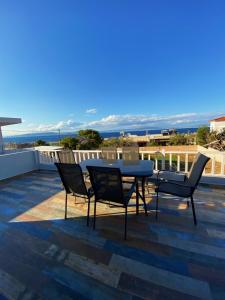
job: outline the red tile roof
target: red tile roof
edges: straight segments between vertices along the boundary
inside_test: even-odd
[[[225,121],[225,116],[217,118],[216,118],[209,121],[210,122],[215,121],[216,122]]]

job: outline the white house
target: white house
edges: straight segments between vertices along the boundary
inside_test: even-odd
[[[22,122],[20,118],[12,118],[0,117],[0,153],[3,152],[4,148],[3,140],[2,136],[2,132],[1,127],[4,126],[18,124]]]
[[[208,121],[210,122],[210,132],[214,131],[221,132],[224,128],[225,130],[225,116],[217,118],[216,118],[212,120]]]

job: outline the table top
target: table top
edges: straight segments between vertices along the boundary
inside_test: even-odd
[[[140,160],[136,161],[126,160],[115,160],[95,159],[87,159],[89,160],[84,160],[80,162],[80,166],[81,166],[83,172],[87,172],[86,166],[93,166],[110,167],[119,168],[123,176],[138,177],[148,177],[152,176],[153,172],[153,162],[150,160]]]

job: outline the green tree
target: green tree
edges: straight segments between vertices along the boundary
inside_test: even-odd
[[[170,140],[169,143],[171,145],[187,145],[187,137],[183,134],[175,134],[177,135],[173,135]]]
[[[78,142],[78,139],[73,137],[64,137],[62,140],[61,138],[60,145],[62,145],[64,148],[65,149],[75,150],[77,146]]]
[[[82,150],[97,149],[101,144],[103,140],[99,132],[95,130],[89,129],[85,129],[87,130],[80,130],[78,133],[78,138],[79,142],[78,143],[77,148]]]
[[[149,147],[154,146],[160,146],[160,143],[157,141],[151,141],[147,143],[147,146],[151,146]]]
[[[132,146],[137,145],[137,143],[133,141],[129,138],[125,138],[122,137],[118,138],[110,138],[106,140],[103,141],[101,145],[101,146],[106,147],[115,147]]]
[[[41,140],[37,140],[34,145],[37,146],[45,146],[49,145],[46,141],[39,139]]]
[[[120,142],[119,138],[110,138],[103,140],[103,141],[101,145],[103,147],[120,147]]]
[[[199,127],[197,131],[196,138],[196,143],[199,145],[204,145],[208,143],[209,138],[210,134],[209,127],[205,126],[201,126],[203,127]]]

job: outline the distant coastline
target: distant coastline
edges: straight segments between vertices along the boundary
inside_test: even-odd
[[[61,133],[59,136],[59,133],[40,133],[28,134],[13,136],[8,136],[4,137],[4,142],[5,144],[12,143],[20,144],[25,143],[33,143],[38,140],[43,140],[47,142],[57,142],[61,139],[65,137],[76,137],[76,133],[68,132],[66,133]],[[128,134],[140,136],[146,135],[146,131],[149,134],[159,134],[161,131],[161,129],[150,130],[146,129],[147,130],[130,130],[122,131],[126,134]],[[101,136],[104,138],[111,138],[116,137],[114,138],[121,136],[120,131],[115,131],[113,132],[100,132]],[[176,129],[178,133],[192,133],[196,132],[198,128],[180,128]]]

